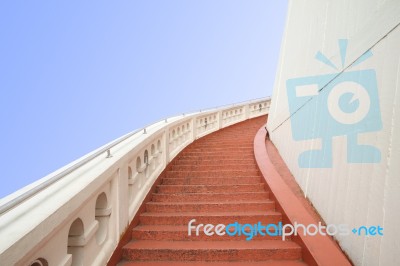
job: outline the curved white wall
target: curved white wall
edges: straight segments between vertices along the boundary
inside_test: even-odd
[[[328,224],[348,224],[351,228],[363,225],[380,225],[384,227],[384,235],[366,237],[353,235],[336,237],[340,244],[356,265],[400,265],[400,231],[397,227],[400,221],[400,37],[400,2],[395,0],[334,0],[290,0],[287,23],[281,50],[280,63],[278,68],[267,128],[271,138],[302,189]],[[344,78],[347,72],[362,71],[368,69],[375,70],[380,110],[371,106],[381,115],[382,129],[358,134],[358,142],[377,147],[381,153],[381,162],[369,163],[352,163],[348,161],[346,136],[338,133],[333,139],[333,160],[331,166],[324,168],[300,167],[298,157],[304,151],[321,148],[321,138],[307,138],[306,134],[325,135],[324,130],[332,130],[324,118],[328,105],[315,104],[317,96],[305,99],[290,111],[287,90],[287,80],[297,78],[330,74],[339,74],[338,79]],[[292,132],[298,125],[293,126],[292,118],[307,117],[301,126],[311,128],[309,132],[300,134],[299,140],[294,140]],[[341,67],[341,58],[338,45],[338,39],[348,39],[348,44],[345,65]],[[316,51],[320,51],[338,67],[337,71],[315,59]],[[356,66],[350,65],[369,49],[374,55]],[[324,81],[314,81],[328,83],[336,79],[332,77]],[[367,122],[359,126],[367,128],[371,125]],[[329,93],[327,88],[319,93]],[[329,158],[326,152],[322,157]],[[369,156],[363,152],[364,159]],[[358,76],[357,82],[363,78]]]
[[[233,124],[255,117],[268,114],[270,99],[260,99],[243,103],[201,112],[169,118],[164,121],[158,122],[130,136],[110,149],[112,158],[105,152],[76,169],[63,175],[60,179],[11,209],[6,206],[20,195],[55,177],[68,166],[1,200],[0,205],[0,265],[105,265],[119,242],[120,238],[135,215],[154,182],[170,161],[184,148],[196,139]],[[90,154],[71,164],[79,163]]]

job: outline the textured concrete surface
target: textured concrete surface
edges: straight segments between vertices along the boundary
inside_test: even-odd
[[[207,236],[202,233],[199,237],[187,235],[187,224],[192,219],[197,219],[196,224],[202,223],[225,224],[237,221],[241,223],[276,223],[282,221],[282,214],[275,210],[275,203],[270,198],[255,161],[253,149],[253,140],[256,132],[266,121],[266,117],[260,117],[221,130],[196,141],[185,149],[177,158],[170,169],[166,174],[150,202],[146,203],[146,211],[140,215],[140,223],[132,231],[132,240],[123,249],[123,260],[120,265],[226,265],[226,263],[235,263],[230,265],[305,265],[301,260],[301,246],[291,241],[282,241],[280,237],[265,236],[267,237],[256,236],[252,241],[246,241],[244,236]]]

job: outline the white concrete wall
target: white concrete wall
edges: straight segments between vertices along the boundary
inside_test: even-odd
[[[272,140],[302,189],[328,224],[348,224],[350,228],[363,225],[380,225],[384,227],[384,237],[373,236],[365,237],[352,235],[336,237],[340,244],[356,265],[400,265],[400,231],[397,227],[400,223],[400,25],[400,0],[290,0],[285,34],[283,38],[279,63],[268,122],[268,129]],[[358,142],[376,146],[381,151],[381,161],[376,163],[348,163],[347,158],[347,140],[345,134],[333,137],[333,160],[331,168],[301,168],[297,159],[301,152],[321,147],[321,139],[294,140],[292,133],[292,117],[305,114],[310,118],[304,121],[304,127],[312,127],[315,131],[330,130],[328,125],[323,126],[324,121],[318,122],[318,115],[323,114],[328,107],[324,105],[319,105],[311,111],[307,109],[319,96],[312,97],[310,101],[304,100],[305,105],[289,112],[286,81],[293,78],[336,73],[343,77],[346,72],[370,69],[376,70],[376,75],[382,124],[382,130],[358,134]],[[346,62],[342,68],[337,39],[348,39]],[[339,69],[333,69],[314,58],[317,51],[322,51]],[[356,66],[350,65],[370,48],[373,56]],[[326,88],[319,93],[328,93]]]
[[[76,266],[84,265],[93,266],[106,264],[127,227],[134,217],[153,184],[169,162],[183,149],[195,140],[220,129],[247,119],[268,114],[270,100],[266,98],[175,117],[156,123],[146,128],[146,134],[143,129],[110,148],[112,157],[106,157],[106,153],[102,153],[85,164],[63,175],[59,181],[47,186],[42,190],[13,208],[6,207],[10,202],[15,201],[18,196],[57,176],[61,171],[67,169],[70,165],[63,168],[9,196],[0,200],[0,215],[0,265],[44,265]],[[79,163],[90,154],[70,164]]]

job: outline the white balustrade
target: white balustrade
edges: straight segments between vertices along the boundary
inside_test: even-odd
[[[224,127],[227,126],[234,124],[240,121],[242,121],[246,118],[245,107],[243,106],[237,106],[239,107],[234,107],[222,112],[222,124]]]
[[[0,265],[29,265],[34,266],[57,265],[105,265],[109,259],[123,234],[134,217],[156,179],[174,157],[187,146],[195,140],[220,129],[253,117],[267,114],[269,107],[269,98],[231,106],[169,118],[126,136],[110,148],[106,147],[106,152],[100,149],[19,191],[0,200]],[[57,180],[47,185],[55,176]]]
[[[269,112],[270,102],[271,101],[266,101],[262,102],[257,102],[249,105],[249,118],[257,117],[258,116],[267,114]]]
[[[192,134],[192,128],[193,130],[192,122],[192,118],[188,119],[186,119],[175,126],[171,127],[169,130],[169,158],[173,158],[185,147],[193,141]]]
[[[199,138],[210,133],[215,131],[219,129],[219,125],[218,120],[219,119],[218,112],[214,112],[206,115],[200,116],[196,119],[195,125],[196,123],[196,138]]]

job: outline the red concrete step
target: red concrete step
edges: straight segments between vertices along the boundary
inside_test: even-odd
[[[304,266],[308,265],[299,260],[269,260],[267,261],[245,261],[235,262],[231,261],[227,262],[202,261],[201,262],[191,261],[190,262],[184,261],[139,261],[135,262],[131,261],[124,261],[118,264],[118,266]]]
[[[252,176],[248,177],[217,177],[219,178],[211,177],[199,177],[189,178],[191,177],[185,178],[165,178],[162,180],[162,184],[165,185],[219,185],[246,184],[259,183],[261,182],[261,178],[257,176],[251,177]]]
[[[232,151],[238,149],[242,149],[251,150],[253,146],[253,143],[251,142],[245,144],[243,143],[236,143],[232,142],[223,144],[216,142],[214,143],[207,143],[200,145],[192,145],[186,148],[185,152],[188,151],[193,150],[202,151],[206,151],[213,150],[211,151],[218,150],[225,150]]]
[[[190,220],[195,219],[197,224],[202,223],[207,223],[218,224],[222,223],[225,224],[237,222],[244,224],[247,223],[257,223],[260,221],[264,223],[276,223],[280,222],[282,217],[281,213],[273,211],[247,211],[245,212],[226,212],[210,213],[188,212],[172,212],[164,213],[148,212],[140,214],[140,221],[142,224],[153,225],[186,225]]]
[[[181,156],[215,156],[224,155],[235,156],[235,155],[231,153],[231,152],[225,150],[215,151],[193,151],[187,150],[189,151],[185,151],[185,153]],[[236,155],[247,156],[252,156],[254,153],[251,149],[243,151],[237,152],[237,154]]]
[[[183,159],[187,159],[195,161],[210,160],[232,160],[232,159],[236,160],[240,160],[253,159],[255,162],[254,158],[254,155],[235,153],[234,155],[230,154],[225,154],[221,153],[214,155],[209,155],[205,154],[201,156],[195,155],[191,155],[184,153],[185,154],[178,155],[177,158],[179,160]]]
[[[231,134],[227,132],[224,132],[224,135],[220,135],[218,134],[214,135],[210,135],[206,138],[208,139],[201,139],[200,143],[210,143],[214,142],[218,143],[220,141],[229,142],[233,144],[236,143],[242,143],[246,142],[254,136],[250,136],[244,132],[241,132],[237,134]]]
[[[213,134],[208,135],[206,138],[201,138],[195,143],[198,144],[202,144],[216,142],[232,142],[232,140],[237,143],[244,143],[249,142],[250,139],[251,141],[251,137],[249,138],[247,134],[248,133],[242,132],[238,133],[243,135],[239,136],[238,137],[236,133],[232,134],[230,133],[226,130],[223,135],[219,134],[216,134],[219,132],[216,132]]]
[[[166,202],[170,201],[174,202],[199,201],[216,202],[233,201],[237,201],[258,200],[269,199],[269,191],[251,192],[236,192],[230,191],[232,192],[218,193],[179,193],[175,194],[165,193],[154,193],[152,197],[152,202]]]
[[[226,138],[223,139],[231,138],[235,138],[237,140],[249,139],[245,137],[254,137],[254,135],[249,135],[253,132],[249,132],[249,129],[253,128],[253,130],[257,131],[260,127],[259,125],[258,128],[254,127],[243,128],[239,129],[241,127],[236,127],[234,126],[230,128],[227,128],[223,131],[218,131],[211,135],[210,135],[208,139],[217,139],[217,138],[222,136]]]
[[[200,148],[204,149],[213,148],[228,148],[226,149],[235,148],[251,148],[253,145],[253,141],[251,141],[236,143],[229,142],[223,141],[225,142],[217,141],[214,142],[208,141],[206,143],[198,144],[196,142],[192,145],[187,148],[190,149],[195,149]]]
[[[233,170],[237,171],[242,170],[240,171],[247,170],[251,170],[258,171],[258,166],[253,164],[232,164],[212,165],[173,165],[171,170],[174,171],[199,171],[210,170],[214,171],[223,170]]]
[[[195,147],[197,148],[191,147],[191,148],[186,150],[185,153],[188,152],[199,152],[204,153],[202,152],[209,153],[217,153],[236,152],[244,152],[251,153],[253,152],[253,148],[251,146],[245,147],[224,147],[214,146],[216,147],[208,146],[210,147],[199,148]]]
[[[123,248],[123,259],[148,260],[193,261],[242,261],[247,260],[251,261],[270,260],[297,260],[301,258],[301,247],[290,241],[276,241],[272,240],[258,241],[192,241],[189,246],[186,241],[158,241],[144,240],[142,241],[132,241]]]
[[[264,200],[262,201],[234,202],[211,203],[209,202],[148,202],[146,205],[146,210],[149,212],[205,212],[211,213],[209,212],[244,211],[253,211],[274,210],[275,206],[274,201],[268,200]]]
[[[132,238],[135,240],[160,240],[183,241],[235,241],[246,240],[247,236],[242,234],[240,235],[231,236],[227,234],[221,236],[215,234],[211,236],[206,235],[202,231],[196,236],[196,229],[192,230],[191,236],[188,236],[188,225],[139,225],[133,229],[132,234]],[[267,234],[265,236],[258,234],[251,239],[251,241],[274,240],[281,241],[282,237],[278,235],[276,236],[271,236]],[[288,241],[291,239],[287,237]]]
[[[258,170],[204,170],[202,171],[169,171],[167,172],[165,177],[168,178],[191,177],[234,177],[255,176],[260,176],[260,174]]]
[[[214,145],[203,146],[193,147],[187,148],[184,152],[184,153],[191,152],[200,152],[205,153],[209,152],[216,153],[228,153],[226,152],[233,153],[240,152],[242,151],[250,153],[253,152],[253,145],[239,146],[233,144],[229,146],[227,145],[222,146],[220,145],[216,144]]]
[[[207,140],[220,139],[219,137],[223,136],[225,140],[229,137],[230,138],[235,138],[236,140],[240,140],[247,139],[243,137],[249,137],[250,132],[245,129],[239,129],[237,126],[236,128],[232,127],[233,128],[225,128],[224,132],[218,131],[211,135],[209,135]],[[255,130],[258,128],[254,128]],[[246,129],[250,129],[250,126],[249,128]]]
[[[237,192],[247,192],[260,191],[264,191],[265,183],[259,183],[257,184],[252,184],[218,185],[157,185],[157,192],[162,193],[212,193],[214,192],[221,193],[233,190]]]
[[[242,141],[238,142],[237,139],[235,142],[227,141],[223,141],[223,143],[220,139],[220,141],[216,141],[212,142],[213,141],[208,141],[200,143],[195,142],[194,144],[187,147],[189,149],[206,148],[248,148],[252,146],[254,142],[250,141]]]
[[[249,159],[231,159],[227,158],[223,159],[205,160],[191,159],[186,159],[180,158],[182,159],[175,160],[172,165],[191,165],[189,166],[196,165],[202,165],[200,166],[209,165],[222,165],[227,164],[231,165],[235,164],[246,165],[255,165],[255,160],[251,158]]]

